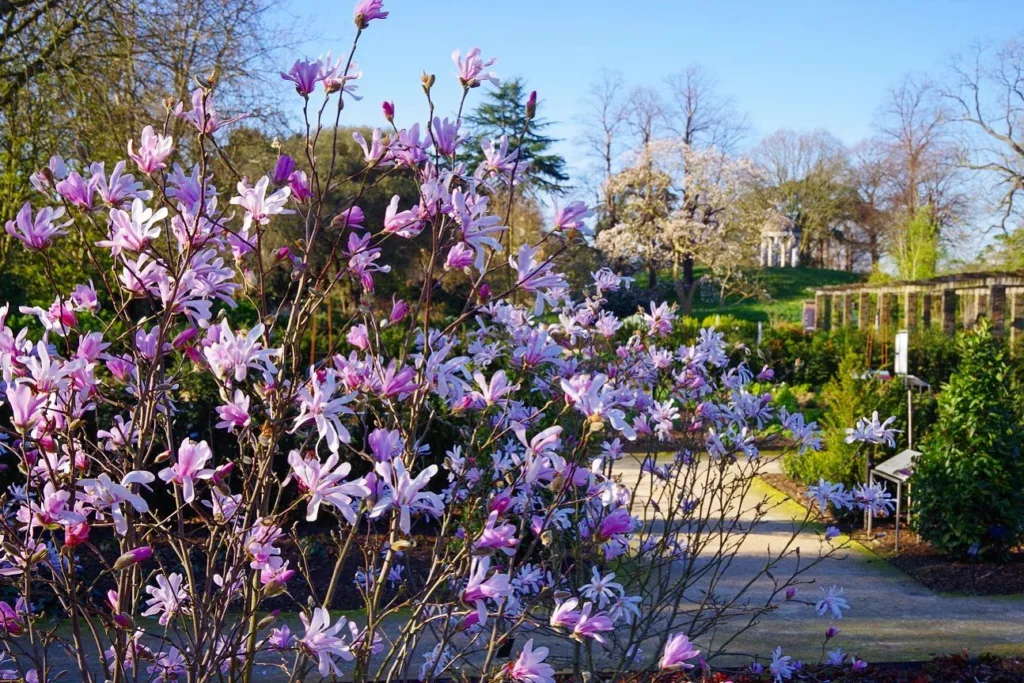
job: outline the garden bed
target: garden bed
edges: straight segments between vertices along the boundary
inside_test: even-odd
[[[928,588],[936,591],[977,595],[999,595],[1024,594],[1024,548],[1018,548],[1007,562],[959,562],[939,553],[907,527],[905,521],[900,528],[900,551],[897,556],[894,547],[894,523],[892,518],[875,520],[870,538],[858,524],[838,519],[829,511],[825,516],[825,521],[836,526],[893,566],[907,574]],[[806,486],[779,472],[761,476],[765,482],[804,505],[809,504]]]

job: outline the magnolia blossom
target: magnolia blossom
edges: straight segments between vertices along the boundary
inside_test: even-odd
[[[476,88],[484,81],[488,81],[495,86],[501,84],[496,75],[485,70],[497,61],[495,58],[486,61],[481,58],[481,50],[477,46],[468,51],[463,59],[459,50],[455,50],[452,54],[452,59],[458,68],[459,76],[459,82],[466,88]]]
[[[192,502],[195,497],[194,484],[196,480],[213,478],[214,470],[203,467],[212,456],[212,452],[205,440],[196,443],[187,438],[182,443],[178,450],[176,462],[171,466],[160,471],[159,476],[163,481],[180,486],[182,490],[183,501],[187,504]]]
[[[310,494],[306,517],[307,521],[316,521],[321,503],[327,501],[336,507],[351,525],[356,523],[356,517],[351,505],[353,498],[360,498],[370,495],[371,491],[366,487],[363,478],[349,482],[343,481],[352,468],[348,462],[339,464],[339,456],[333,452],[323,464],[313,456],[302,459],[297,451],[291,451],[288,458],[292,471],[290,476],[294,475],[301,489]]]
[[[65,214],[64,207],[53,209],[47,207],[41,208],[33,219],[31,203],[26,202],[16,216],[15,220],[6,222],[5,229],[8,234],[22,242],[26,248],[34,250],[43,250],[50,246],[54,238],[67,234],[63,229],[72,223],[70,220],[59,225],[55,222]]]
[[[133,148],[134,140],[129,140],[127,149],[129,158],[135,162],[141,171],[147,175],[166,168],[166,160],[173,150],[173,138],[156,133],[152,126],[147,125],[143,129],[139,148],[136,153]]]
[[[134,471],[126,474],[119,483],[112,481],[107,473],[103,472],[93,479],[82,479],[78,483],[82,488],[91,506],[99,510],[109,511],[114,522],[116,532],[122,536],[127,533],[128,525],[122,509],[122,504],[126,503],[140,513],[149,512],[148,502],[130,488],[135,485],[146,486],[156,479],[152,473],[143,471]]]
[[[299,393],[300,413],[296,418],[291,431],[294,432],[307,423],[312,422],[316,425],[320,438],[326,440],[328,447],[332,453],[337,453],[341,443],[349,443],[350,434],[341,421],[341,416],[354,414],[347,405],[355,398],[355,394],[335,395],[338,388],[335,372],[327,372],[322,382],[318,377],[316,372],[311,370],[309,386],[301,389]]]
[[[687,661],[699,656],[699,651],[694,649],[692,644],[684,633],[678,633],[671,636],[666,644],[659,662],[659,667],[664,670],[691,669],[695,666]]]
[[[554,670],[552,666],[544,662],[550,650],[544,647],[533,648],[533,638],[526,642],[520,655],[513,661],[506,665],[504,672],[509,679],[518,683],[554,683]]]
[[[291,193],[290,187],[284,187],[277,190],[268,196],[266,195],[271,180],[266,176],[262,176],[255,186],[249,186],[245,181],[240,181],[237,186],[238,196],[232,197],[230,204],[241,206],[246,211],[243,223],[243,230],[248,232],[254,222],[258,225],[267,225],[272,215],[290,214],[295,212],[284,208]]]
[[[131,208],[131,213],[118,209],[110,209],[110,231],[107,240],[99,241],[96,245],[110,248],[112,256],[117,256],[124,250],[136,252],[140,251],[160,235],[160,229],[156,224],[163,220],[168,215],[168,211],[165,207],[154,211],[146,207],[140,199],[134,199]]]
[[[168,577],[161,573],[156,576],[157,586],[146,586],[145,590],[151,597],[146,601],[147,609],[142,612],[143,616],[159,615],[159,623],[166,626],[176,615],[184,610],[189,599],[189,594],[183,585],[183,576],[178,573],[171,573]]]
[[[381,20],[387,18],[389,14],[387,11],[383,11],[383,0],[359,0],[356,4],[354,10],[354,19],[357,26],[361,29],[367,28],[370,22],[374,20]]]
[[[438,470],[437,465],[430,465],[413,478],[408,472],[404,463],[400,458],[392,461],[379,462],[375,464],[375,471],[386,488],[371,511],[371,517],[377,518],[392,507],[397,508],[400,516],[400,528],[404,534],[410,533],[412,513],[424,512],[437,516],[443,514],[444,504],[438,495],[432,492],[423,490]]]
[[[346,661],[352,661],[354,657],[345,643],[337,634],[345,628],[347,621],[344,617],[339,617],[338,621],[331,625],[331,617],[326,607],[316,607],[311,618],[304,613],[300,613],[300,619],[305,629],[305,634],[299,641],[299,645],[312,657],[318,659],[318,670],[321,676],[335,675],[340,677],[341,671],[336,662],[335,658],[340,658]]]

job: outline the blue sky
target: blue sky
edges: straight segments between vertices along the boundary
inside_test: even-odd
[[[450,55],[454,48],[482,47],[485,55],[499,57],[494,69],[500,77],[521,76],[540,94],[542,116],[559,123],[550,130],[562,140],[558,150],[577,168],[581,156],[573,145],[581,99],[602,66],[622,72],[629,82],[657,85],[663,77],[698,62],[718,78],[722,92],[733,97],[740,111],[748,113],[754,128],[748,143],[781,127],[797,129],[827,128],[849,144],[870,135],[872,118],[887,90],[906,73],[937,72],[950,55],[977,41],[1000,42],[1024,30],[1024,0],[878,0],[857,2],[774,0],[696,3],[689,1],[614,2],[603,0],[386,0],[389,19],[373,23],[362,39],[357,58],[364,73],[360,91],[366,100],[347,109],[346,123],[381,125],[379,106],[382,99],[395,100],[400,126],[424,119],[426,107],[417,79],[424,68],[438,76],[435,98],[444,114],[455,107],[458,90]],[[285,0],[280,19],[297,24],[308,38],[299,50],[310,56],[347,50],[353,34],[349,0]]]

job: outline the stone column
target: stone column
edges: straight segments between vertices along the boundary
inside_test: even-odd
[[[897,316],[893,314],[898,313],[897,304],[897,298],[895,294],[884,292],[879,295],[880,316],[879,325],[879,330],[884,337],[888,337]]]
[[[1003,337],[1005,333],[1006,313],[1006,286],[997,285],[990,288],[988,294],[988,305],[987,314],[992,324],[993,333],[994,337],[999,338]]]
[[[1013,352],[1016,345],[1024,332],[1024,292],[1013,292],[1011,299],[1010,344],[1011,353]]]
[[[908,290],[904,294],[905,321],[904,326],[909,332],[917,329],[919,312],[918,308],[919,296],[917,292]]]
[[[942,332],[946,335],[953,335],[956,330],[956,314],[958,306],[958,299],[956,291],[951,289],[947,289],[942,291]]]
[[[867,330],[873,325],[874,317],[873,303],[870,292],[862,291],[859,293],[858,310],[858,329],[863,330]]]
[[[842,323],[844,327],[850,327],[853,323],[853,307],[854,297],[852,293],[844,293],[842,296]]]
[[[933,296],[929,293],[922,294],[922,324],[925,330],[929,330],[931,328],[932,320]]]

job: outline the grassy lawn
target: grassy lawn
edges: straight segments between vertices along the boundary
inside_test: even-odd
[[[758,271],[768,293],[768,299],[761,301],[751,299],[742,302],[708,303],[700,301],[699,294],[694,303],[693,316],[701,318],[717,314],[730,315],[746,321],[778,321],[799,322],[802,314],[802,301],[812,297],[815,289],[824,286],[848,284],[863,281],[865,276],[859,273],[811,268],[768,268]],[[646,279],[641,273],[638,277],[638,285],[646,285]],[[695,276],[700,277],[703,269],[697,268]],[[668,272],[662,274],[663,281],[668,281]]]

